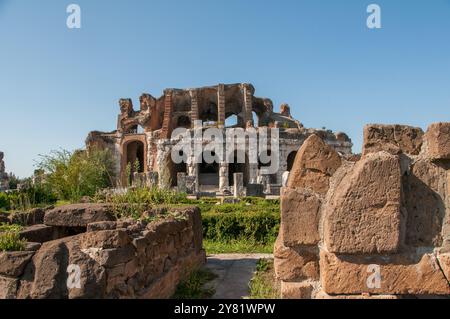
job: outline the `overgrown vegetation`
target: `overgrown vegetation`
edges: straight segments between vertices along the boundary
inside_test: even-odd
[[[250,283],[250,299],[280,299],[280,287],[275,277],[274,267],[273,260],[265,259],[260,259],[257,265],[257,271],[254,276]]]
[[[142,218],[142,214],[153,207],[162,205],[173,206],[185,204],[189,204],[186,193],[180,193],[173,190],[167,190],[158,188],[140,188],[130,189],[126,192],[111,194],[107,192],[99,192],[94,198],[96,202],[112,203],[116,216],[121,217],[131,217],[137,219]]]
[[[0,232],[0,251],[21,251],[25,250],[26,244],[26,240],[21,239],[18,231],[16,231],[8,230],[10,231]]]
[[[195,271],[191,274],[187,280],[183,281],[179,284],[175,293],[172,299],[206,299],[211,298],[215,292],[214,288],[206,287],[207,283],[215,279],[217,276],[208,269],[200,269]]]
[[[113,186],[114,176],[114,164],[110,150],[103,150],[79,151],[71,152],[64,150],[50,152],[50,155],[41,156],[38,167],[45,172],[45,183],[56,196],[60,200],[68,200],[75,203],[85,196],[94,196],[99,189],[107,188]]]
[[[5,232],[19,232],[23,230],[23,226],[19,225],[12,224],[0,223],[0,233]]]
[[[15,191],[7,193],[0,193],[0,209],[6,210],[17,211],[25,211],[35,207],[45,206],[52,205],[56,203],[57,199],[56,195],[52,192],[48,185],[42,184],[32,184],[31,181],[24,181],[23,188],[19,191]]]

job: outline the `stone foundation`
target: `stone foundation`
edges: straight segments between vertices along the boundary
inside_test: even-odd
[[[181,280],[185,278],[195,269],[203,265],[206,260],[205,252],[202,247],[202,229],[200,211],[196,208],[190,208],[179,211],[174,211],[160,216],[152,214],[156,221],[148,223],[131,220],[115,220],[109,205],[81,204],[57,208],[46,212],[43,225],[35,225],[28,227],[21,233],[22,237],[34,240],[41,243],[29,243],[25,252],[0,252],[0,299],[83,299],[100,298],[115,299],[119,298],[154,299],[170,298]],[[73,236],[65,237],[71,232]]]
[[[361,158],[341,156],[317,136],[310,136],[299,151],[287,185],[282,192],[282,223],[275,249],[275,268],[278,279],[282,281],[282,297],[288,299],[388,299],[434,297],[450,297],[450,123],[432,124],[425,134],[420,128],[397,125],[369,125],[365,128],[363,154]]]

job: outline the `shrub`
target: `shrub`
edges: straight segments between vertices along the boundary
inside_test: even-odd
[[[46,173],[45,183],[57,196],[59,200],[69,200],[73,202],[79,201],[84,196],[94,196],[97,190],[104,188],[111,187],[114,180],[114,164],[110,150],[103,150],[79,151],[71,152],[62,150],[50,152],[50,155],[42,156],[38,167]]]
[[[0,232],[0,251],[21,251],[25,250],[26,244],[26,240],[21,239],[19,233],[16,231],[8,231],[4,232]]]
[[[1,193],[0,191],[0,209],[9,210],[10,206],[9,201],[9,196],[5,193]]]
[[[207,212],[202,212],[202,218],[204,238],[208,240],[223,241],[248,240],[256,243],[265,244],[274,242],[279,232],[280,218],[279,207],[275,201],[260,200],[256,205],[249,204],[244,201],[239,204],[231,204],[214,206]]]

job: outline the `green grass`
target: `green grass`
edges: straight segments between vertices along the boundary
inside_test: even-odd
[[[274,242],[271,242],[263,244],[243,239],[239,240],[225,241],[209,240],[207,239],[202,242],[207,254],[216,254],[239,253],[273,253]]]
[[[200,269],[195,271],[190,275],[188,279],[184,281],[179,284],[175,293],[172,299],[207,299],[212,297],[215,293],[214,289],[204,287],[207,283],[215,279],[217,276],[210,271],[206,269]]]
[[[24,228],[20,225],[17,225],[13,224],[13,225],[2,223],[0,223],[0,233],[5,232],[19,232]]]
[[[258,263],[257,267],[257,271],[250,283],[250,299],[280,299],[280,289],[279,284],[276,279],[274,269],[273,260],[261,259]]]
[[[25,250],[26,244],[26,240],[22,240],[18,232],[7,231],[5,232],[0,232],[0,251],[21,251]]]

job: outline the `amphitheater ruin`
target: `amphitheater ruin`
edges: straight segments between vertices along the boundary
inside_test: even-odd
[[[140,111],[134,111],[132,99],[121,99],[117,130],[110,133],[90,132],[86,142],[88,148],[94,147],[111,150],[115,158],[117,175],[124,184],[127,178],[127,164],[131,167],[133,177],[164,188],[179,186],[178,181],[188,185],[187,189],[189,193],[204,192],[223,194],[231,190],[234,184],[234,173],[242,173],[243,185],[251,195],[263,183],[266,195],[279,195],[284,172],[291,170],[297,151],[309,135],[317,134],[337,151],[345,155],[351,154],[352,142],[345,133],[334,133],[328,130],[306,129],[301,123],[292,118],[288,104],[281,105],[280,113],[274,112],[271,99],[256,97],[254,87],[250,84],[220,84],[215,86],[192,89],[166,89],[159,99],[147,94],[140,96]],[[196,121],[201,121],[204,129],[214,127],[219,129],[236,128],[249,129],[254,127],[258,131],[264,128],[279,128],[279,168],[276,173],[268,175],[261,174],[261,169],[266,163],[251,163],[246,155],[245,163],[240,163],[236,160],[228,161],[224,158],[218,158],[212,164],[202,163],[186,158],[182,164],[176,164],[172,161],[171,152],[177,141],[171,138],[171,133],[179,127],[194,131]],[[134,164],[137,160],[139,164],[137,173]],[[246,145],[247,153],[250,145]]]

